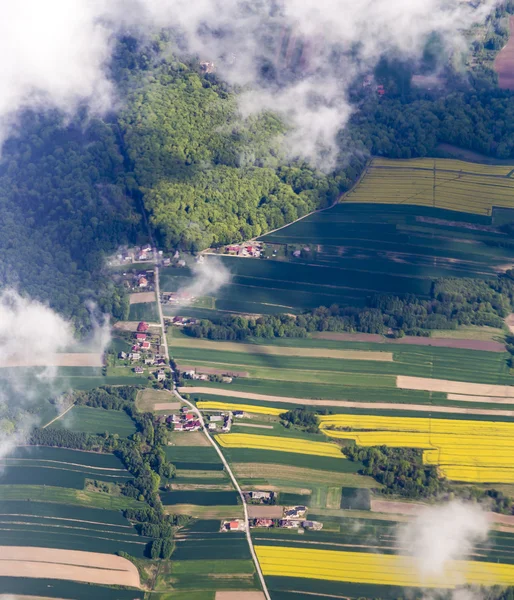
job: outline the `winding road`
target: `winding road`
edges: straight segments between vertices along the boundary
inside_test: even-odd
[[[269,592],[254,548],[249,525],[249,519],[247,503],[240,486],[228,463],[219,447],[209,433],[203,416],[195,405],[181,396],[176,387],[174,381],[172,394],[176,396],[180,401],[188,405],[197,417],[201,424],[203,432],[219,456],[233,484],[240,496],[244,512],[245,532],[252,558],[256,568],[266,600],[271,600]],[[168,345],[166,336],[164,318],[160,298],[159,269],[156,264],[155,271],[155,284],[158,301],[159,316],[162,331],[163,343],[165,350],[165,354],[168,364],[170,359]]]

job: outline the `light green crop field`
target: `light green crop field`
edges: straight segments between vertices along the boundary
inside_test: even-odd
[[[358,185],[345,196],[344,202],[352,202],[382,204],[406,204],[444,209],[490,216],[493,207],[514,208],[514,179],[510,177],[511,166],[493,166],[448,159],[435,159],[427,158],[408,160],[392,160],[377,158],[371,161]]]

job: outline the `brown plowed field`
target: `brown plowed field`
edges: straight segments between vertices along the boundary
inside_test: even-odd
[[[362,334],[339,333],[321,332],[312,334],[312,338],[339,341],[346,341],[376,343],[388,343],[402,345],[412,345],[427,346],[488,351],[495,352],[505,352],[505,347],[503,343],[492,341],[484,341],[468,339],[437,338],[413,336],[405,336],[399,339],[389,339],[377,334]]]
[[[0,367],[103,367],[102,355],[97,353],[62,353],[46,356],[31,356],[29,352],[27,355],[22,356],[8,357],[1,362]]]
[[[417,515],[421,510],[429,505],[421,503],[409,502],[399,502],[384,500],[379,500],[371,499],[371,511],[379,513],[403,515]],[[489,512],[488,515],[490,521],[494,523],[510,527],[514,527],[514,515],[502,515],[497,513]]]
[[[142,292],[130,294],[129,301],[130,301],[130,305],[144,303],[150,303],[156,301],[156,296],[155,292]]]
[[[405,376],[397,376],[396,386],[401,389],[420,390],[466,395],[470,395],[494,397],[514,398],[514,387],[510,386],[481,384],[444,380]]]
[[[498,54],[494,62],[494,70],[497,72],[499,81],[499,87],[502,89],[507,89],[514,90],[514,37],[512,34],[514,30],[514,16],[511,16],[509,22],[511,35],[507,44]]]
[[[449,393],[447,396],[448,400],[451,400],[467,402],[474,402],[492,404],[499,404],[514,405],[514,398],[497,397],[487,396],[475,396]]]
[[[0,546],[0,576],[35,578],[44,578],[79,581],[103,585],[119,585],[140,588],[140,582],[138,570],[132,563],[121,557],[107,554],[46,548],[9,546]]]
[[[248,505],[248,513],[250,518],[262,518],[277,519],[282,517],[283,513],[283,507],[275,505],[271,506],[261,505]]]

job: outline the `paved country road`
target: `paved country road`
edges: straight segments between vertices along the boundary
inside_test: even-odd
[[[266,600],[271,600],[258,559],[255,552],[250,531],[248,509],[246,500],[236,478],[222,452],[209,433],[202,414],[194,404],[182,397],[176,387],[173,378],[173,394],[181,401],[189,406],[200,422],[204,433],[210,444],[214,447],[222,462],[226,471],[231,479],[233,484],[240,496],[244,511],[245,532],[250,550],[262,587]],[[169,364],[169,352],[165,329],[164,319],[160,299],[159,269],[156,264],[155,271],[155,283],[158,302],[159,315],[162,332],[166,358]]]

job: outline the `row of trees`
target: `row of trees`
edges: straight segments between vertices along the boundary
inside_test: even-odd
[[[400,297],[388,295],[375,296],[369,300],[367,307],[361,308],[333,305],[329,307],[321,307],[297,316],[287,315],[265,315],[255,318],[231,315],[202,320],[194,326],[184,328],[185,333],[193,337],[217,340],[244,340],[250,337],[263,338],[287,337],[303,338],[312,332],[322,331],[375,333],[382,334],[392,329],[395,336],[409,335],[428,336],[433,329],[454,329],[459,325],[475,325],[495,327],[502,327],[504,318],[514,309],[514,271],[510,270],[494,279],[486,280],[458,278],[441,279],[434,282],[430,299],[424,300],[411,295]]]

